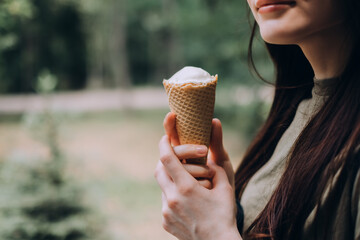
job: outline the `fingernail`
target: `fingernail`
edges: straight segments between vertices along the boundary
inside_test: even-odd
[[[198,146],[197,148],[196,146],[197,153],[202,154],[208,153],[207,152],[207,147],[205,146]]]

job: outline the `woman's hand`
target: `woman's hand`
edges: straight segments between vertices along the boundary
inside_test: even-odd
[[[212,189],[208,189],[200,184],[184,167],[181,163],[170,143],[170,137],[166,135],[161,140],[159,144],[160,155],[160,159],[155,172],[155,176],[162,190],[163,216],[163,228],[181,240],[196,240],[241,239],[240,235],[237,230],[235,216],[235,200],[233,188],[229,182],[229,178],[224,169],[214,163],[218,159],[214,155],[214,161],[209,161],[208,165],[209,171],[213,173],[212,182]]]
[[[208,158],[208,162],[214,162],[218,165],[224,168],[228,177],[230,183],[234,188],[234,173],[233,168],[227,153],[224,148],[222,138],[222,128],[220,120],[216,119],[213,119],[212,124],[212,133],[210,145],[210,150]],[[165,131],[168,136],[170,140],[171,145],[174,146],[174,151],[178,158],[181,159],[193,158],[202,157],[206,156],[208,152],[206,146],[198,145],[179,145],[179,140],[177,132],[175,126],[175,119],[176,117],[174,113],[170,112],[166,116],[163,123]],[[184,164],[185,169],[193,176],[198,179],[199,183],[209,189],[212,187],[211,181],[210,180],[213,175],[211,171],[207,166],[199,165],[188,164]]]
[[[212,123],[212,134],[207,166],[188,164],[181,164],[180,159],[194,158],[206,156],[208,150],[206,146],[192,145],[179,145],[179,140],[175,126],[175,114],[169,113],[164,120],[164,127],[167,135],[162,138],[159,144],[160,153],[161,157],[156,169],[155,176],[163,192],[162,196],[163,204],[163,224],[165,229],[172,234],[182,240],[199,239],[241,239],[236,227],[235,212],[236,213],[234,191],[234,173],[228,155],[224,149],[222,142],[222,130],[220,120],[214,119]]]
[[[194,144],[178,145],[180,144],[178,136],[175,125],[175,114],[171,112],[166,115],[163,123],[165,131],[170,140],[172,146],[175,154],[180,160],[187,159],[205,157],[208,153],[208,148],[204,145],[192,145]],[[212,186],[210,179],[213,177],[213,173],[208,166],[192,164],[186,164],[184,161],[183,167],[195,178],[196,178],[201,185],[211,190]]]

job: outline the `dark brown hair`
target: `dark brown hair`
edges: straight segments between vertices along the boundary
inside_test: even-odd
[[[354,155],[360,143],[360,40],[360,19],[357,14],[360,9],[359,1],[345,0],[344,5],[352,39],[355,44],[345,69],[324,106],[319,111],[312,119],[301,133],[292,149],[292,153],[288,160],[288,165],[278,185],[266,206],[249,228],[244,231],[250,238],[259,239],[296,239],[300,237],[306,218],[319,201],[329,182],[340,169],[340,181],[344,180],[359,169],[359,156]],[[265,44],[275,65],[276,71],[275,96],[268,118],[249,147],[235,175],[236,189],[237,196],[241,197],[243,191],[251,177],[269,160],[279,140],[292,121],[299,103],[304,99],[311,97],[311,90],[313,86],[313,70],[298,45],[281,45]],[[256,23],[254,25],[249,47],[249,62],[254,68],[254,62],[251,55],[252,42],[257,28]]]

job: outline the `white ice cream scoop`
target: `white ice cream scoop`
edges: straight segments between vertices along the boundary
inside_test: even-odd
[[[217,76],[212,76],[206,71],[200,68],[190,66],[186,66],[179,71],[174,74],[171,78],[167,80],[169,84],[174,84],[195,83],[203,83],[205,84],[215,80]]]

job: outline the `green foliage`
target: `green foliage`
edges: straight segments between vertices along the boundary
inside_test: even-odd
[[[233,131],[237,132],[241,139],[243,139],[245,143],[249,144],[251,140],[255,137],[255,135],[266,119],[267,116],[270,109],[270,104],[260,100],[259,96],[255,96],[258,94],[255,88],[249,88],[242,91],[246,91],[248,96],[242,96],[246,101],[244,102],[234,99],[234,97],[239,96],[244,93],[237,92],[237,90],[229,87],[225,87],[217,90],[217,97],[219,101],[216,103],[214,115],[217,118],[221,119],[221,120],[225,126]]]
[[[82,189],[70,178],[65,173],[66,159],[61,150],[58,143],[59,118],[46,109],[43,113],[25,115],[24,121],[24,125],[36,135],[37,139],[42,141],[49,148],[49,154],[48,158],[42,159],[32,159],[20,155],[1,162],[0,169],[0,239],[17,240],[63,240],[98,239],[100,235],[99,226],[96,216],[83,202]],[[52,92],[56,85],[56,79],[50,72],[45,70],[38,76],[38,91],[43,94],[48,94]]]
[[[16,21],[25,21],[32,18],[33,16],[34,11],[32,2],[29,0],[4,0],[0,2],[0,29],[3,30],[9,30],[15,27],[16,23]],[[6,48],[6,46],[1,45],[1,49]]]
[[[79,11],[75,4],[71,1],[49,0],[8,0],[0,2],[0,76],[1,80],[0,87],[0,92],[33,92],[35,82],[37,77],[43,69],[50,69],[60,80],[58,87],[61,89],[76,89],[84,87],[86,79],[86,59],[85,38]]]
[[[88,47],[91,51],[90,64],[95,78],[106,79],[111,78],[113,59],[112,55],[121,54],[127,57],[124,63],[117,63],[119,67],[126,66],[121,70],[128,73],[123,76],[130,76],[131,83],[136,85],[151,84],[159,86],[163,78],[167,78],[186,65],[192,65],[204,68],[213,74],[219,74],[221,82],[250,84],[254,82],[247,65],[247,52],[250,29],[248,22],[246,1],[190,0],[177,1],[167,0],[152,0],[142,1],[120,0],[107,0],[100,3],[96,0],[83,0],[80,5],[84,14],[87,25],[86,29],[89,35]],[[271,79],[272,75],[271,66],[264,48],[263,44],[256,44],[254,51],[256,60],[260,60],[260,72],[264,74],[266,78]],[[123,36],[121,48],[115,49],[110,47]],[[111,86],[104,80],[103,85]],[[119,23],[118,15],[122,16]]]
[[[49,72],[50,71],[46,69],[39,73],[36,89],[38,91],[36,92],[46,93],[50,93],[54,91],[56,86],[58,82],[57,78]]]
[[[251,79],[246,62],[248,39],[250,29],[246,17],[246,6],[244,1],[220,1],[189,0],[180,2],[172,1],[149,1],[155,3],[132,6],[130,16],[127,27],[129,58],[131,71],[135,83],[153,82],[159,83],[162,78],[171,76],[177,70],[185,65],[192,65],[204,68],[213,74],[218,73],[222,81],[247,82]],[[128,1],[129,6],[133,4]]]
[[[224,124],[229,128],[238,133],[241,138],[248,145],[258,131],[260,126],[264,123],[268,107],[267,105],[261,102],[255,102],[248,105],[241,106],[235,105],[231,105],[227,107],[218,107],[215,111],[214,116],[222,120],[223,124]]]
[[[132,85],[152,84],[159,86],[163,78],[168,78],[186,64],[201,67],[213,74],[219,74],[221,82],[250,84],[254,82],[247,65],[247,51],[250,29],[247,18],[248,10],[246,1],[192,0],[175,1],[171,0],[149,0],[143,1],[121,0],[5,0],[0,2],[0,79],[0,92],[34,92],[34,82],[43,69],[49,69],[58,79],[57,89],[80,89],[88,86],[117,87],[128,87]],[[254,52],[260,70],[269,80],[272,76],[271,65],[264,49],[263,43],[260,41],[255,45]]]
[[[53,160],[47,161],[29,161],[25,159],[11,159],[2,163],[0,171],[0,217],[1,221],[0,228],[0,239],[18,240],[37,239],[35,240],[48,239],[96,239],[89,236],[89,234],[95,234],[91,227],[91,216],[86,208],[81,204],[80,193],[78,188],[59,174]]]

